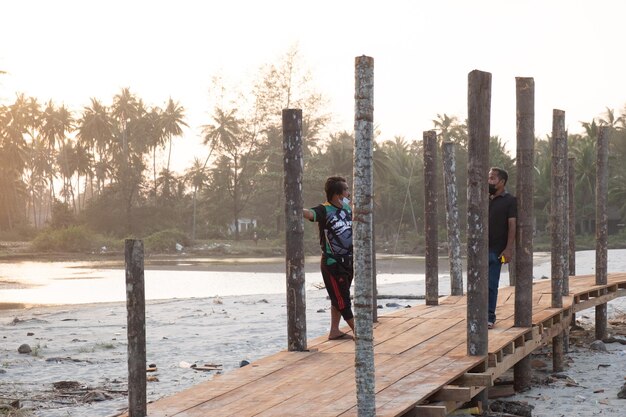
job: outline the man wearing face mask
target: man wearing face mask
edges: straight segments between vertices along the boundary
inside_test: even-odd
[[[320,244],[322,253],[321,264],[321,271],[326,288],[331,301],[331,324],[328,339],[333,340],[353,337],[339,330],[340,320],[342,316],[354,333],[354,316],[351,308],[350,289],[353,278],[353,272],[352,257],[353,253],[352,234],[352,214],[349,202],[350,192],[345,177],[332,176],[327,179],[325,184],[326,202],[310,209],[303,209],[303,216],[310,221],[318,223]]]
[[[505,188],[508,178],[508,173],[502,168],[492,167],[489,172],[488,182],[489,186],[489,290],[488,317],[488,329],[494,328],[496,320],[496,308],[501,267],[503,263],[508,263],[511,259],[515,242],[517,209],[516,198],[507,192]]]

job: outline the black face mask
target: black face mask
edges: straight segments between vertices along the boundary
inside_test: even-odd
[[[496,193],[497,191],[497,189],[495,185],[491,184],[489,184],[489,194],[492,195]]]

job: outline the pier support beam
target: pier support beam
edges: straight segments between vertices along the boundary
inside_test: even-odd
[[[126,299],[127,303],[128,371],[128,391],[129,417],[147,417],[147,404],[146,345],[145,307],[144,262],[144,248],[142,240],[126,239],[125,244]]]
[[[437,133],[433,130],[423,132],[424,172],[424,214],[425,256],[425,269],[426,305],[438,305],[438,230],[437,207]]]
[[[306,321],[306,298],[304,264],[304,227],[302,215],[303,206],[302,191],[303,165],[302,138],[302,109],[286,109],[282,111],[283,134],[284,171],[284,178],[286,237],[286,270],[288,333],[288,351],[303,351],[307,349]]]
[[[516,239],[516,255],[515,268],[516,272],[515,293],[515,317],[514,321],[516,327],[532,327],[532,289],[533,267],[533,236],[534,232],[533,223],[534,167],[534,78],[516,78],[517,116],[517,148],[516,152],[517,174],[516,192],[518,209]],[[514,368],[514,387],[517,392],[530,387],[532,374],[530,363],[530,358],[526,356],[517,363]]]
[[[596,260],[595,264],[596,280],[596,285],[607,285],[608,244],[608,215],[607,210],[608,188],[608,149],[609,135],[610,131],[608,126],[600,126],[597,145],[596,186]],[[595,312],[595,337],[599,340],[604,340],[607,336],[607,303],[596,306]]]
[[[567,135],[565,129],[565,112],[554,108],[553,113],[552,148],[551,195],[551,219],[552,225],[551,244],[552,248],[551,257],[551,290],[552,294],[551,307],[556,308],[562,308],[562,301],[564,282],[569,278],[568,255],[569,245],[568,241],[569,231],[567,224],[568,197],[567,192],[568,183],[567,144]],[[553,338],[553,372],[561,372],[564,367],[564,337],[562,332]]]

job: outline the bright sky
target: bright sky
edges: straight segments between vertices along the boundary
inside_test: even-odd
[[[422,131],[430,129],[437,112],[467,117],[467,73],[476,68],[493,73],[491,133],[502,136],[510,150],[515,150],[515,76],[535,77],[536,93],[536,134],[543,136],[551,130],[552,108],[566,110],[566,124],[571,132],[581,132],[580,121],[588,121],[604,112],[606,105],[620,112],[626,102],[626,57],[622,50],[626,2],[606,0],[585,1],[567,0],[510,1],[466,0],[419,1],[321,0],[310,2],[279,0],[168,1],[160,0],[0,0],[0,71],[0,102],[9,103],[19,91],[44,101],[51,99],[79,112],[94,96],[108,105],[121,88],[128,87],[149,105],[163,105],[170,96],[186,108],[190,127],[174,149],[175,169],[182,171],[195,154],[203,158],[208,151],[200,147],[200,126],[209,122],[209,88],[212,76],[222,73],[232,80],[255,78],[260,65],[276,62],[296,42],[320,92],[327,97],[339,129],[353,129],[354,57],[365,54],[375,58],[375,119],[384,140],[398,135],[421,140]]]

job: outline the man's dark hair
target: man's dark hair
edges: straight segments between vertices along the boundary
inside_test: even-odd
[[[346,178],[339,176],[332,176],[327,178],[325,185],[325,190],[327,201],[331,201],[332,197],[337,194],[342,194],[347,187],[347,182]]]
[[[491,167],[490,170],[496,172],[498,177],[500,180],[504,180],[504,181],[505,186],[508,180],[508,175],[507,171],[501,168],[497,167]]]

